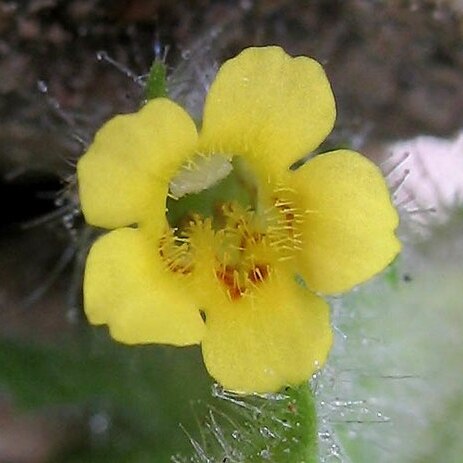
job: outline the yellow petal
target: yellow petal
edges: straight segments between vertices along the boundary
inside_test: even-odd
[[[163,343],[177,345],[187,345],[199,343],[202,337],[204,325],[200,315],[191,300],[187,277],[172,274],[164,268],[152,240],[146,238],[141,230],[125,228],[113,231],[98,239],[92,247],[87,260],[84,281],[84,309],[91,324],[108,324],[112,336],[117,340],[127,344],[150,343]]]
[[[185,111],[170,100],[162,98],[151,100],[137,113],[117,116],[106,123],[97,133],[91,146],[78,162],[77,171],[79,187],[79,194],[83,212],[87,222],[93,225],[108,228],[114,228],[140,222],[154,216],[165,216],[165,199],[169,181],[185,160],[194,153],[197,141],[197,133],[194,123]]]
[[[313,150],[320,144],[331,130],[335,119],[335,104],[330,85],[320,64],[314,60],[306,57],[293,58],[278,47],[273,46],[260,48],[248,48],[232,59],[224,63],[212,85],[206,100],[202,128],[200,136],[202,152],[219,153],[235,155],[245,155],[249,160],[261,165],[268,165],[277,171],[288,168],[292,163]]]
[[[306,212],[303,228],[303,249],[299,263],[305,280],[311,289],[325,293],[336,293],[345,291],[371,277],[385,268],[400,251],[401,246],[393,231],[398,227],[398,215],[391,202],[389,191],[380,170],[370,161],[358,153],[345,149],[317,156],[288,177],[292,187],[297,191],[303,208]]]
[[[286,385],[297,385],[306,380],[325,362],[332,340],[332,335],[329,320],[329,307],[323,300],[298,285],[290,275],[277,276],[273,274],[272,278],[260,284],[256,289],[254,294],[236,301],[224,301],[214,300],[215,306],[206,311],[206,330],[202,345],[204,360],[209,373],[226,388],[241,392],[267,392],[276,391]]]

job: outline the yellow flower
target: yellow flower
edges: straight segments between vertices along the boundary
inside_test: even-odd
[[[114,117],[99,130],[91,147],[78,163],[78,182],[83,213],[89,224],[112,230],[97,240],[89,252],[84,279],[84,307],[91,324],[108,324],[112,337],[126,344],[161,343],[181,346],[201,343],[205,364],[211,375],[225,387],[244,392],[275,391],[287,384],[300,384],[324,363],[332,343],[328,304],[317,294],[334,294],[347,290],[383,269],[399,253],[400,245],[394,233],[399,220],[379,169],[355,151],[341,150],[319,155],[295,171],[288,167],[318,146],[332,129],[335,117],[335,104],[330,85],[320,64],[306,57],[291,58],[280,47],[248,48],[222,66],[207,96],[200,133],[186,111],[166,98],[152,99],[138,113]]]

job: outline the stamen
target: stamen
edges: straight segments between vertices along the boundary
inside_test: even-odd
[[[273,191],[276,193],[287,193],[296,194],[296,190],[288,186],[284,185],[278,185]]]
[[[273,269],[274,264],[292,259],[302,248],[302,232],[300,227],[307,212],[297,208],[295,189],[284,185],[279,185],[273,192],[272,205],[262,212],[256,205],[257,199],[247,205],[221,198],[209,206],[211,217],[205,218],[196,212],[189,216],[184,212],[179,217],[175,216],[177,204],[172,204],[174,221],[180,228],[170,228],[159,243],[159,252],[163,259],[168,270],[181,275],[203,270],[195,267],[197,253],[205,252],[210,253],[211,258],[199,258],[200,262],[210,261],[215,280],[223,289],[230,301],[236,301],[244,297],[254,297],[256,288],[267,280]],[[170,180],[170,190],[168,197],[176,201],[186,194],[207,189],[217,178],[213,172],[214,163],[220,161],[220,167],[226,170],[232,165],[225,156],[219,157],[200,153],[184,165],[178,175]]]
[[[165,268],[170,271],[179,274],[183,274],[183,275],[191,273],[193,269],[193,263],[190,251],[190,240],[186,237],[180,237],[175,234],[178,229],[169,229],[162,237],[159,244],[159,253],[165,264]]]
[[[276,259],[280,262],[285,262],[287,261],[292,260],[296,257],[293,254],[292,255],[282,256],[281,256]]]

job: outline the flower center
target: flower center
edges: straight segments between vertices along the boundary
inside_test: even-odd
[[[206,163],[202,157],[198,166],[190,164],[182,169],[172,181],[169,196],[166,202],[167,228],[159,244],[159,250],[168,270],[180,275],[189,275],[196,271],[208,272],[212,265],[214,276],[231,300],[236,300],[251,293],[254,288],[266,280],[278,264],[294,257],[300,248],[301,236],[299,229],[303,214],[295,206],[295,195],[291,188],[273,186],[264,193],[255,177],[251,175],[249,167],[237,156],[231,163],[224,157],[211,156],[211,161]],[[206,171],[213,168],[213,172]]]

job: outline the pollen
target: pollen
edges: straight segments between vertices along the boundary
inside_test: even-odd
[[[167,228],[159,244],[159,253],[164,261],[166,270],[179,275],[190,275],[194,270],[199,259],[209,262],[213,268],[213,275],[231,302],[252,294],[255,289],[269,278],[275,266],[280,262],[293,259],[302,247],[302,236],[300,225],[304,219],[304,213],[297,206],[297,199],[293,190],[277,186],[274,190],[269,204],[265,207],[259,203],[259,192],[258,183],[254,179],[251,185],[240,177],[238,169],[234,172],[236,183],[242,190],[255,192],[241,202],[232,197],[236,190],[233,178],[226,180],[225,189],[220,184],[210,189],[204,189],[201,193],[187,194],[181,198],[170,194],[167,199],[168,219]],[[205,260],[203,253],[209,254]]]

